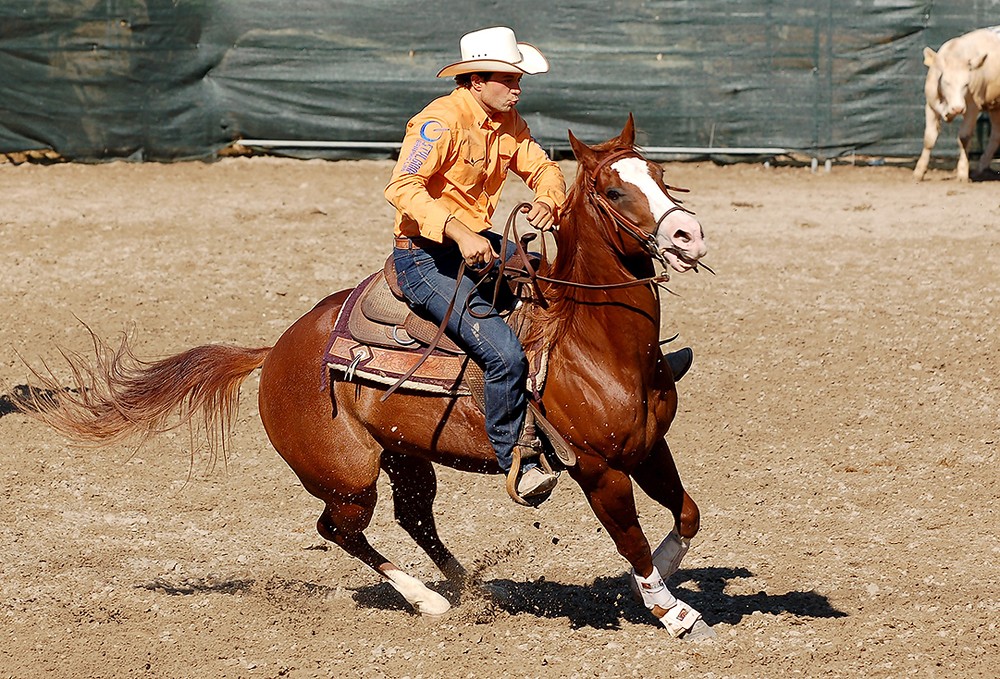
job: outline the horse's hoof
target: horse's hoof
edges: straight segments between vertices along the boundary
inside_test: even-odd
[[[441,595],[432,590],[427,590],[419,600],[413,602],[413,607],[421,616],[434,618],[446,614],[451,608],[451,603]]]
[[[419,612],[421,621],[431,624],[445,620],[450,617],[451,609],[450,607],[443,612],[437,613]]]
[[[428,588],[419,580],[393,567],[383,571],[383,576],[387,578],[392,586],[400,593],[418,614],[423,615],[435,616],[445,614],[451,607],[450,602],[442,595]]]
[[[426,618],[436,618],[445,615],[451,608],[450,602],[442,596],[428,589],[429,594],[424,594],[418,601],[414,601],[412,604],[417,613]]]
[[[692,628],[680,638],[685,641],[699,642],[715,638],[717,634],[712,627],[705,622],[701,617],[694,624]]]

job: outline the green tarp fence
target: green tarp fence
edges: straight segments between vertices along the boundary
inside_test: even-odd
[[[550,74],[526,78],[521,110],[541,144],[556,151],[567,148],[567,128],[586,141],[601,141],[619,131],[629,111],[635,114],[642,145],[655,147],[782,148],[824,159],[850,154],[907,157],[919,154],[923,129],[923,49],[978,27],[1000,24],[1000,0],[911,1],[639,0],[543,2],[518,0],[500,2],[376,0],[4,0],[0,6],[0,152],[49,149],[74,162],[126,158],[159,161],[210,157],[240,138],[388,144],[400,141],[405,121],[429,100],[447,92],[452,83],[433,78],[440,67],[457,59],[460,34],[488,25],[510,25],[521,39],[540,47],[553,65]]]

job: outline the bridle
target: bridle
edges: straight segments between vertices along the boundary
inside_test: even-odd
[[[654,259],[666,265],[664,254],[658,246],[656,238],[660,227],[666,218],[675,211],[681,211],[693,215],[694,212],[682,206],[682,201],[670,194],[670,190],[686,193],[689,189],[664,185],[664,193],[673,205],[658,218],[653,233],[644,232],[639,225],[616,209],[612,204],[597,188],[597,181],[601,172],[612,163],[624,158],[637,158],[647,163],[646,159],[633,149],[623,149],[610,154],[601,160],[589,174],[586,181],[587,196],[609,219],[612,226],[617,228],[613,232],[609,230],[609,240],[621,254],[625,254],[621,232],[627,234],[637,241],[643,249]],[[698,263],[689,259],[684,253],[674,246],[668,248],[670,253],[693,266],[697,270]]]
[[[531,207],[531,203],[519,203],[511,211],[503,232],[503,240],[515,244],[516,258],[520,260],[523,268],[512,267],[518,274],[509,277],[516,282],[527,282],[535,293],[534,297],[542,306],[546,306],[545,299],[538,287],[538,281],[543,281],[551,284],[588,289],[615,289],[646,285],[658,286],[671,294],[676,294],[664,285],[671,278],[665,267],[669,266],[664,254],[665,250],[691,265],[696,273],[699,266],[714,274],[713,270],[705,264],[691,259],[674,246],[659,249],[656,237],[660,227],[666,218],[676,210],[694,215],[693,211],[683,207],[680,200],[669,193],[673,191],[687,193],[688,189],[663,184],[664,193],[673,205],[660,216],[652,233],[645,232],[638,224],[616,209],[597,188],[597,181],[601,172],[612,163],[623,158],[636,158],[648,163],[644,157],[632,148],[617,150],[603,158],[587,176],[585,182],[586,196],[608,219],[603,222],[608,233],[608,240],[621,256],[625,254],[622,232],[635,239],[649,256],[664,265],[664,272],[659,275],[617,283],[605,284],[591,284],[543,276],[534,269],[517,234],[516,219],[518,213]],[[502,278],[507,267],[505,259],[499,258],[497,279]],[[544,238],[542,242],[542,258],[547,260]]]

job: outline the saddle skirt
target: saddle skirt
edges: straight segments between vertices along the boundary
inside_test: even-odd
[[[343,304],[327,346],[325,360],[335,379],[346,381],[367,381],[388,386],[393,385],[419,361],[437,333],[438,325],[417,315],[409,308],[395,282],[391,256],[383,269],[365,278],[350,294]],[[448,336],[442,336],[433,351],[401,387],[412,391],[451,396],[472,396],[482,411],[484,380],[482,370]],[[529,367],[528,390],[539,399],[544,380],[547,351],[530,351],[526,348]],[[522,314],[516,308],[506,320],[521,338],[526,327]]]

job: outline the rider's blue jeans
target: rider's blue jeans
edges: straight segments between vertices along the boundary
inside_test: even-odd
[[[483,286],[482,295],[475,287],[475,274],[467,269],[467,275],[463,277],[454,306],[446,328],[446,334],[469,354],[483,370],[485,379],[485,408],[486,432],[502,469],[506,472],[512,467],[512,453],[525,419],[527,363],[523,349],[517,337],[496,310],[490,311],[493,286]],[[416,311],[438,323],[444,317],[455,290],[456,280],[462,257],[458,247],[448,241],[441,247],[405,249],[395,248],[393,254],[400,288]],[[499,234],[483,232],[493,242],[495,251],[499,251],[503,240]],[[508,260],[514,253],[513,246],[509,242],[504,250]],[[469,313],[470,308],[480,314],[487,313],[486,318],[476,318]],[[464,302],[469,299],[468,309]]]

